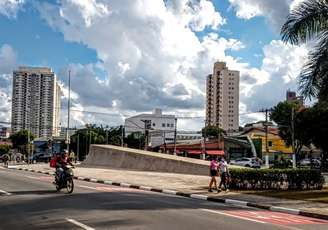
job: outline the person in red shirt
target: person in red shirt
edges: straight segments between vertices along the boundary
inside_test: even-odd
[[[68,164],[69,165],[73,166],[73,165],[70,160],[68,156],[68,152],[66,149],[63,154],[57,154],[55,160],[56,158],[56,168],[55,179],[55,183],[57,183],[60,179]]]

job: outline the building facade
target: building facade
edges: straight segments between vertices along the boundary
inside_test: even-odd
[[[58,136],[60,129],[59,125],[60,117],[60,88],[54,73],[50,68],[42,67],[20,67],[15,71],[13,73],[13,83],[12,106],[12,132],[15,133],[21,130],[29,130],[37,137],[44,137],[49,138],[53,136]]]
[[[216,62],[213,69],[213,73],[207,76],[206,85],[206,125],[217,126],[229,132],[237,131],[239,128],[239,87],[240,75],[239,71],[229,70],[224,62]]]
[[[301,105],[299,106],[304,106],[304,97],[302,96],[297,96],[296,92],[288,90],[286,93],[286,101],[289,102],[297,102]]]
[[[8,139],[10,137],[11,133],[11,132],[10,128],[6,127],[0,127],[0,139]]]
[[[177,122],[174,115],[166,115],[162,114],[162,110],[156,108],[152,114],[142,114],[131,117],[125,120],[125,134],[126,138],[130,134],[138,132],[143,133],[149,132],[149,136],[148,145],[152,147],[155,147],[165,143],[170,143],[174,142],[176,126]]]

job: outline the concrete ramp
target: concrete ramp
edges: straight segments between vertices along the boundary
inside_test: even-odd
[[[91,145],[90,149],[89,154],[86,159],[83,163],[83,165],[88,166],[101,166],[115,168],[119,168],[136,170],[178,173],[200,175],[209,175],[209,162],[201,160],[169,155],[161,153],[157,153],[139,150],[108,145]]]

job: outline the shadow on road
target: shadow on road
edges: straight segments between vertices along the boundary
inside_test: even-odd
[[[12,196],[15,195],[45,195],[59,193],[55,190],[31,190],[29,191],[9,191],[9,194],[10,192]]]

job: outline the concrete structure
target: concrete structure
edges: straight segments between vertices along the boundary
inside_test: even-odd
[[[60,130],[59,126],[60,116],[60,88],[57,82],[55,74],[50,68],[42,67],[19,67],[18,70],[13,72],[13,84],[12,107],[12,132],[15,133],[21,130],[29,130],[37,137],[47,137],[58,136]]]
[[[229,132],[237,131],[239,128],[239,77],[240,73],[238,71],[230,70],[226,67],[226,63],[222,62],[215,62],[213,70],[213,74],[207,75],[206,88],[206,124],[208,125],[217,126]]]
[[[155,109],[152,114],[142,114],[131,117],[125,120],[125,137],[133,133],[138,132],[144,133],[149,132],[149,146],[153,147],[158,146],[164,143],[170,143],[174,142],[174,135],[176,128],[176,123],[177,121],[174,115],[166,115],[162,114],[162,109]]]
[[[302,107],[304,104],[304,97],[302,96],[297,96],[296,92],[288,90],[286,93],[286,101],[291,102],[298,102]]]
[[[133,170],[152,171],[162,172],[179,173],[201,175],[208,175],[209,165],[208,161],[201,160],[182,157],[170,155],[139,150],[114,146],[106,145],[91,145],[90,151],[86,159],[82,164],[89,166],[103,166],[113,168],[120,168]]]

